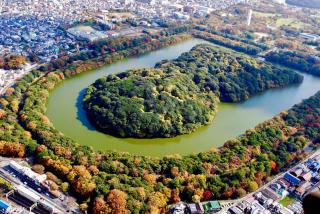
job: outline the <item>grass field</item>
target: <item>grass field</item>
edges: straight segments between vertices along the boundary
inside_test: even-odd
[[[276,25],[278,27],[285,26],[289,26],[297,28],[302,28],[306,26],[307,26],[307,24],[300,21],[294,18],[279,18],[278,20],[277,18]]]
[[[266,18],[270,17],[274,17],[278,15],[279,15],[281,14],[271,13],[265,13],[263,12],[253,11],[253,15],[259,17],[266,17]]]
[[[299,29],[305,27],[310,26],[307,24],[302,22],[297,19],[293,18],[284,18],[283,19],[282,14],[272,13],[267,13],[255,11],[253,11],[253,16],[264,18],[269,18],[273,20],[276,20],[276,27],[278,27],[278,28],[282,26],[289,26],[294,27]]]
[[[286,207],[294,202],[296,200],[294,198],[290,196],[286,196],[285,198],[278,202],[285,207]]]

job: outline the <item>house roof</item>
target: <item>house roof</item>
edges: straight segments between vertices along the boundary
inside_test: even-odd
[[[217,201],[211,201],[209,202],[211,206],[211,208],[216,209],[220,209],[221,207],[219,202]]]
[[[190,204],[188,205],[191,212],[197,212],[197,208],[196,204]]]
[[[284,179],[295,185],[297,185],[301,182],[300,179],[290,173],[286,173],[284,176]]]
[[[292,174],[296,176],[300,176],[303,172],[302,168],[299,167],[291,171]]]
[[[303,179],[307,181],[310,181],[312,177],[312,175],[309,171],[308,173],[303,174],[300,176],[302,180]]]

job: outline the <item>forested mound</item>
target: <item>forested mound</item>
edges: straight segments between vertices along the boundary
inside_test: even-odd
[[[218,49],[210,45],[198,45],[190,51],[183,54],[175,60],[171,61],[164,61],[156,65],[156,67],[169,71],[175,69],[188,74],[192,77],[195,83],[199,86],[201,90],[212,91],[218,94],[222,102],[238,102],[243,101],[249,98],[253,95],[268,89],[282,87],[296,83],[302,83],[303,77],[297,73],[286,69],[281,69],[272,65],[272,64],[260,61],[248,56],[236,54],[236,53]]]
[[[320,1],[318,0],[286,0],[286,3],[289,4],[298,6],[303,7],[316,8],[320,8]]]
[[[289,51],[278,51],[276,52],[271,52],[267,54],[266,59],[268,61],[282,65],[291,68],[300,70],[306,73],[308,73],[316,76],[320,76],[320,60],[318,57],[303,53],[299,52]]]
[[[98,80],[88,88],[84,101],[84,105],[90,120],[99,130],[119,136],[124,137],[152,138],[157,137],[170,137],[191,132],[203,125],[211,123],[215,115],[218,97],[223,101],[232,102],[237,102],[245,100],[255,94],[271,88],[282,87],[294,83],[302,82],[302,77],[296,73],[288,70],[281,70],[267,63],[259,62],[252,58],[233,54],[226,51],[216,50],[212,45],[200,45],[195,47],[189,52],[182,54],[178,59],[171,61],[163,61],[157,64],[155,69],[148,69],[132,70],[115,75],[110,75]]]
[[[81,207],[91,213],[164,213],[167,205],[182,201],[191,202],[239,198],[265,184],[270,178],[291,167],[306,157],[309,153],[305,146],[312,142],[318,147],[320,136],[320,92],[298,105],[247,131],[240,136],[227,142],[220,149],[213,148],[206,152],[184,156],[174,155],[161,158],[138,156],[127,153],[112,151],[94,151],[92,147],[79,144],[56,129],[45,114],[50,91],[65,79],[82,72],[98,68],[106,64],[118,61],[135,53],[140,54],[176,43],[187,38],[183,35],[177,35],[158,39],[154,39],[149,43],[140,45],[136,47],[107,54],[97,60],[75,61],[58,70],[50,72],[45,75],[36,69],[22,78],[0,98],[0,149],[1,155],[17,157],[30,157],[38,164],[45,167],[45,171],[60,187],[64,191],[69,191],[76,195]]]
[[[188,75],[175,71],[166,73],[158,69],[143,69],[130,71],[116,75],[112,75],[98,80],[88,89],[84,102],[90,119],[98,128],[106,132],[115,133],[122,137],[168,137],[180,134],[189,133],[204,124],[209,124],[214,118],[216,107],[216,96],[211,92],[207,92],[201,91]]]

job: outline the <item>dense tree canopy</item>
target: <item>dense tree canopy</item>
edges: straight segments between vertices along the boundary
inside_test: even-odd
[[[221,148],[182,157],[178,155],[159,158],[140,156],[125,153],[108,151],[104,152],[95,151],[90,147],[80,145],[57,130],[45,115],[46,105],[50,90],[65,79],[81,72],[114,62],[128,56],[142,53],[175,43],[189,37],[181,35],[155,39],[132,48],[106,54],[98,60],[86,60],[79,62],[69,62],[58,70],[44,74],[35,70],[20,80],[0,98],[0,130],[1,154],[18,157],[34,155],[34,160],[37,164],[41,164],[49,178],[59,183],[62,190],[75,192],[80,202],[87,202],[92,213],[163,213],[165,208],[166,204],[181,201],[192,201],[236,198],[261,186],[271,176],[291,166],[306,155],[304,148],[310,141],[315,143],[319,142],[320,112],[320,92],[286,112],[284,112],[248,131],[239,137],[226,142]],[[213,88],[207,85],[211,70],[195,59],[190,58],[190,62],[197,72],[183,68],[183,62],[187,59],[159,63],[156,69],[164,73],[178,73],[193,81],[192,85],[196,85],[201,93],[206,94],[213,92],[223,100],[219,82]],[[244,72],[240,66],[236,69],[226,66],[231,63],[229,57],[225,57],[226,65],[212,68],[223,68],[218,74],[227,74],[234,78],[238,78]],[[253,60],[250,64],[258,69],[257,75],[259,89],[266,89],[263,83],[272,81],[272,75],[268,78],[262,75],[263,66]],[[269,85],[275,85],[296,75],[284,72],[285,75]],[[209,51],[203,53],[204,57],[215,55]],[[260,90],[253,90],[246,95],[252,95]],[[170,68],[169,64],[173,65],[174,71],[169,72]],[[86,204],[82,204],[81,208],[86,208]],[[201,57],[205,65],[207,62]],[[266,78],[261,81],[260,76]],[[247,96],[240,96],[241,100]]]
[[[219,45],[220,45],[233,49],[237,51],[246,53],[252,55],[254,55],[269,48],[268,46],[262,43],[257,43],[252,40],[253,39],[244,38],[231,34],[227,33],[223,33],[206,26],[205,26],[198,25],[194,27],[194,31],[193,32],[194,36],[202,38],[210,41]]]
[[[266,60],[270,61],[271,62],[280,64],[286,66],[290,68],[297,69],[307,73],[309,73],[313,75],[320,76],[320,61],[319,57],[310,55],[304,53],[292,51],[279,51],[277,52],[271,52],[266,56]]]
[[[160,68],[169,71],[173,69],[177,69],[184,73],[191,75],[195,83],[199,86],[201,90],[210,91],[217,93],[221,101],[228,102],[237,102],[245,100],[255,94],[271,88],[282,87],[295,83],[302,83],[303,77],[295,72],[284,69],[280,69],[269,63],[262,62],[250,57],[233,52],[228,51],[215,46],[207,45],[198,45],[188,52],[183,54],[175,60],[169,62],[165,61],[157,64],[155,68]]]
[[[28,62],[27,61],[26,57],[19,55],[9,55],[11,56],[0,57],[0,68],[7,70],[15,69],[19,69],[24,65]]]
[[[88,88],[84,101],[89,118],[96,127],[105,132],[125,137],[138,137],[142,138],[155,137],[168,137],[192,132],[198,127],[212,122],[216,111],[218,96],[223,101],[236,102],[248,99],[252,95],[270,88],[285,86],[289,84],[302,82],[302,77],[294,72],[286,70],[281,70],[248,57],[242,56],[234,56],[227,51],[217,50],[212,45],[200,45],[195,47],[189,52],[181,55],[178,59],[171,61],[164,61],[156,65],[156,69],[144,69],[129,71],[115,75],[110,75],[100,79]]]
[[[123,137],[168,137],[180,134],[189,133],[204,124],[208,124],[212,121],[215,114],[216,104],[216,98],[212,92],[202,92],[187,74],[183,74],[178,71],[174,71],[166,73],[159,69],[142,69],[113,75],[97,80],[93,85],[88,88],[86,96],[84,100],[89,117],[94,124],[100,129],[107,132],[115,133]]]

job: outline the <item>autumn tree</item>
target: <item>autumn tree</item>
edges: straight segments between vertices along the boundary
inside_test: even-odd
[[[45,170],[44,166],[40,164],[36,164],[32,166],[32,170],[38,173],[39,174],[44,174],[44,170]]]
[[[159,208],[164,208],[167,204],[167,199],[165,195],[163,193],[159,192],[154,192],[152,193],[151,193],[148,199],[148,205],[152,208],[158,209]]]
[[[12,142],[0,141],[0,155],[15,157],[17,157],[22,158],[25,154],[25,146],[23,144]]]
[[[126,206],[127,194],[126,193],[122,191],[117,189],[112,189],[114,190],[111,190],[107,197],[107,203],[112,210],[112,213],[116,214],[121,213],[128,213],[127,208],[126,210]]]
[[[110,213],[110,207],[106,204],[105,200],[101,197],[96,197],[98,198],[95,198],[93,205],[92,213],[95,214],[103,214]]]
[[[257,190],[259,186],[258,185],[255,181],[251,181],[249,182],[248,183],[248,190],[249,192],[253,192]]]
[[[68,179],[73,185],[74,190],[82,197],[85,198],[89,197],[96,187],[96,185],[92,178],[92,177],[89,171],[83,166],[74,166],[72,170],[68,175]]]

